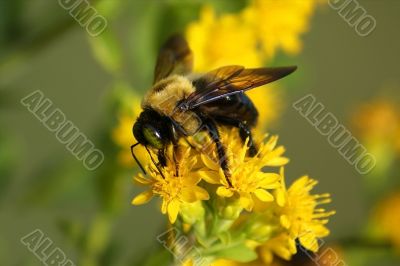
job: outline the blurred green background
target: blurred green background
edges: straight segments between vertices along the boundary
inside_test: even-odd
[[[90,1],[109,22],[103,36],[106,40],[95,41],[56,1],[42,0],[0,0],[0,232],[0,265],[41,265],[40,261],[20,243],[20,238],[37,228],[41,230],[78,265],[132,265],[158,245],[156,237],[165,224],[154,200],[150,205],[135,207],[130,205],[131,198],[139,191],[130,181],[136,170],[123,168],[116,159],[120,148],[111,141],[111,132],[117,123],[117,109],[130,103],[121,94],[126,86],[139,95],[151,86],[153,69],[158,48],[168,35],[177,31],[184,31],[187,24],[197,19],[202,6],[207,2],[221,12],[235,12],[246,6],[247,1],[208,1],[114,0]],[[283,81],[284,107],[277,122],[268,127],[268,131],[280,135],[280,141],[287,149],[287,156],[292,160],[286,171],[290,179],[306,173],[320,181],[317,192],[331,192],[333,199],[331,207],[338,212],[330,221],[331,234],[328,240],[336,243],[354,239],[354,235],[363,234],[376,201],[399,186],[398,162],[382,175],[369,177],[358,174],[320,134],[290,106],[293,102],[310,92],[348,128],[352,131],[352,117],[358,106],[378,98],[388,99],[398,105],[400,99],[399,36],[400,20],[400,0],[358,0],[360,4],[377,20],[377,27],[368,37],[361,37],[326,3],[317,9],[310,19],[310,30],[302,35],[303,49],[297,56],[279,54],[273,64],[296,64],[300,68],[289,81]],[[79,129],[105,153],[104,165],[92,172],[87,170],[20,102],[23,97],[38,89],[54,102]],[[362,248],[349,249],[349,265],[393,265],[398,265],[395,256],[379,249]],[[93,51],[103,45],[115,52],[111,58],[96,55]],[[104,68],[100,60],[109,62]]]

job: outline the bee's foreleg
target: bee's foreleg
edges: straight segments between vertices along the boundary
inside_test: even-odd
[[[220,137],[217,126],[213,120],[208,118],[203,118],[203,122],[211,138],[216,145],[219,161],[219,163],[223,171],[227,182],[230,187],[232,187],[232,184],[230,178],[231,174],[229,169],[228,160],[225,149],[220,139]]]
[[[163,168],[167,165],[167,161],[164,149],[160,149],[159,151],[158,149],[158,160],[157,167],[159,167]],[[178,149],[178,145],[174,143],[173,144],[173,149],[174,147],[173,154],[173,161],[176,169],[174,170],[176,171],[175,175],[178,176],[179,176],[179,161],[177,158]]]
[[[159,166],[161,165],[160,160],[158,163],[156,162],[151,154],[151,153],[147,146],[146,145],[144,146],[154,166],[155,166],[159,173],[162,177],[164,180],[165,178],[165,177],[162,171]],[[160,159],[160,153],[158,153],[158,159]]]
[[[166,165],[165,149],[164,151],[164,149],[160,149],[159,151],[158,149],[158,164],[162,166],[163,167],[167,166]]]

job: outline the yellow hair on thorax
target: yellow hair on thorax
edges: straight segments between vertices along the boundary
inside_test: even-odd
[[[176,109],[177,105],[179,101],[188,97],[191,93],[195,92],[195,88],[190,80],[184,76],[174,75],[161,80],[155,84],[145,96],[142,102],[142,108],[150,108],[158,112],[163,115],[170,117],[182,126],[189,135],[193,133],[198,129],[200,123],[193,113],[194,112],[188,111],[183,112]]]

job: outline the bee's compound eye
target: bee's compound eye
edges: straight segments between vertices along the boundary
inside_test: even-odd
[[[143,128],[143,134],[147,142],[152,146],[157,149],[161,149],[165,146],[164,145],[161,133],[154,127],[150,125],[145,125]]]

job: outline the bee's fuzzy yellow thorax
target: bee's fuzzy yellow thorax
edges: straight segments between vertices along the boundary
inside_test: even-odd
[[[181,112],[176,110],[177,104],[179,101],[186,98],[196,90],[189,79],[183,76],[174,75],[160,81],[153,86],[145,96],[142,102],[142,108],[150,108],[158,112],[163,115],[170,117],[175,121],[181,124],[181,125],[186,131],[189,134],[195,131],[199,125],[198,122],[190,118],[193,116],[192,112]]]
[[[144,98],[142,104],[142,108],[149,107],[165,115],[170,116],[173,114],[174,110],[177,105],[177,102],[185,98],[193,92],[196,91],[192,84],[190,80],[182,76],[175,75],[160,81],[153,86]]]

